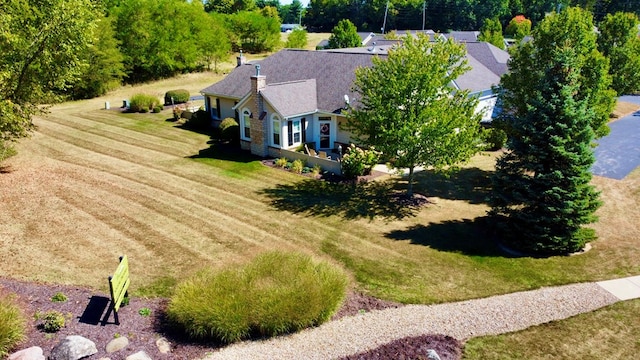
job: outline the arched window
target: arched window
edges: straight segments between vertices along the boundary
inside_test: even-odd
[[[276,114],[273,114],[271,118],[271,123],[272,141],[272,145],[280,147],[282,145],[281,140],[281,121],[280,117]]]
[[[251,113],[249,109],[245,108],[242,112],[241,122],[240,126],[241,130],[241,138],[245,140],[249,140],[251,139],[250,130],[250,126],[251,120],[250,122]]]

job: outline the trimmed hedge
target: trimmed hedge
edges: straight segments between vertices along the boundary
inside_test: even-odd
[[[190,98],[190,94],[188,90],[182,89],[179,89],[175,90],[171,90],[166,92],[164,98],[165,105],[168,105],[184,103],[188,102]],[[173,101],[172,103],[172,99],[173,97]]]
[[[144,94],[134,94],[130,100],[130,112],[149,112],[149,110],[154,108],[160,104],[158,98],[152,95]]]
[[[229,343],[256,336],[274,336],[295,331],[325,322],[336,312],[345,297],[347,285],[347,276],[339,269],[324,262],[315,262],[310,256],[298,253],[273,252],[264,253],[245,266],[216,272],[204,271],[178,286],[169,304],[167,313],[170,324],[190,337],[199,340],[213,340]]]
[[[4,358],[19,342],[25,339],[26,327],[26,319],[16,301],[16,295],[4,295],[0,293],[0,358]]]

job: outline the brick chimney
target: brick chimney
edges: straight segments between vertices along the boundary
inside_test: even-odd
[[[266,87],[266,77],[260,74],[260,66],[258,63],[255,67],[256,71],[255,75],[251,76],[251,94],[252,98],[249,103],[249,107],[252,114],[250,126],[251,144],[251,152],[256,155],[264,157],[268,156],[268,121],[265,117],[265,112],[263,100],[260,91]]]

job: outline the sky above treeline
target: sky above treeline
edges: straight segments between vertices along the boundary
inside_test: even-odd
[[[286,5],[291,4],[292,0],[281,0],[279,1],[281,5]],[[310,0],[300,0],[300,1],[305,9],[308,5]]]

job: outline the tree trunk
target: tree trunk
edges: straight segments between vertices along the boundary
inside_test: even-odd
[[[409,166],[408,185],[407,191],[407,195],[410,199],[413,195],[413,184],[414,172],[414,168],[412,165],[410,168]]]

